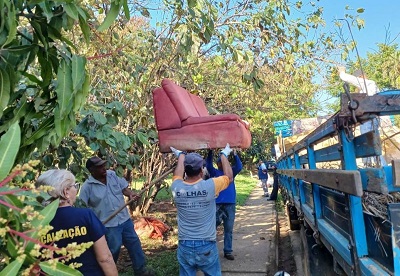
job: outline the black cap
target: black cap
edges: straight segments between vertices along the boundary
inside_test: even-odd
[[[89,170],[91,167],[96,166],[100,166],[106,163],[107,161],[100,158],[96,156],[89,158],[86,162],[86,168]]]

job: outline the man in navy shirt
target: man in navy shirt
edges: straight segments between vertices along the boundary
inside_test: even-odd
[[[223,221],[224,233],[224,257],[229,260],[234,260],[232,243],[233,239],[233,229],[235,217],[236,203],[236,192],[234,178],[226,190],[221,191],[219,195],[216,200],[216,224],[217,228]],[[213,152],[214,151],[210,150],[207,157],[206,162],[206,167],[210,177],[217,177],[223,175],[222,164],[220,158],[218,158],[217,163],[217,168],[213,168]],[[241,171],[243,167],[240,159],[237,153],[234,149],[234,165],[232,166],[233,178]]]

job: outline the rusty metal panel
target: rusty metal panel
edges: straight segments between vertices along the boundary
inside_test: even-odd
[[[389,193],[387,179],[386,174],[384,169],[380,168],[366,168],[364,169],[359,169],[363,185],[363,190],[366,191],[387,194]]]
[[[358,106],[355,110],[355,114],[357,117],[363,115],[367,113],[373,113],[381,115],[399,114],[400,108],[400,91],[397,91],[397,94],[385,95],[376,94],[372,96],[369,96],[365,93],[351,93],[350,95],[352,100],[358,102]],[[346,94],[341,94],[341,105],[340,116],[351,116],[351,111],[348,106],[349,99]]]
[[[329,188],[333,189],[352,195],[358,196],[362,196],[363,192],[361,178],[359,171],[340,170],[314,169],[307,170],[295,169],[280,169],[278,173],[320,185]]]

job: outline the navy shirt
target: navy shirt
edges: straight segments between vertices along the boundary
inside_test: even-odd
[[[77,244],[89,242],[95,242],[104,235],[105,235],[106,229],[93,212],[93,211],[87,208],[61,207],[57,209],[54,219],[49,223],[54,228],[45,235],[41,237],[41,241],[45,244],[56,244],[58,248],[63,248],[75,241]],[[83,265],[77,269],[84,275],[93,276],[99,276],[104,274],[96,259],[93,247],[92,245],[90,248],[86,249],[84,253],[78,257],[66,262],[66,264],[73,263],[80,263]],[[59,240],[56,239],[56,234],[61,235]]]
[[[232,180],[232,181],[228,187],[228,188],[220,192],[219,196],[215,199],[217,204],[226,203],[232,204],[236,203],[236,192],[234,180]],[[213,167],[213,156],[212,152],[209,152],[209,153],[206,160],[206,168],[210,175],[210,177],[218,177],[224,175],[223,171],[220,170]],[[233,178],[242,170],[243,166],[241,161],[238,155],[234,155],[234,160],[235,164],[232,166]]]

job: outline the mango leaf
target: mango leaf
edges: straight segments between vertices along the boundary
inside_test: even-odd
[[[119,1],[114,1],[111,3],[111,7],[104,20],[98,28],[99,33],[100,32],[105,30],[110,27],[117,17],[122,6],[126,0],[121,0]]]
[[[69,110],[72,105],[72,100],[71,102],[72,94],[72,83],[71,68],[67,63],[65,60],[62,60],[58,69],[57,76],[58,82],[56,88],[57,99],[58,105],[60,109],[60,117],[63,118],[69,113]]]
[[[10,80],[9,76],[7,72],[1,68],[0,69],[0,117],[2,116],[3,112],[3,110],[7,107],[10,97]]]
[[[9,31],[7,40],[5,42],[3,45],[6,45],[13,41],[15,39],[17,31],[17,19],[15,10],[14,3],[13,1],[6,1],[5,3],[7,7],[8,13],[6,17],[6,18],[1,19],[4,20],[6,19],[6,23],[8,26],[8,31]]]
[[[8,265],[0,272],[0,276],[14,276],[18,275],[18,273],[25,259],[25,257],[22,257],[21,255],[21,257],[15,260]]]
[[[10,257],[14,259],[17,257],[18,253],[17,246],[15,240],[15,239],[10,236],[8,236],[6,245],[7,247],[7,251]]]
[[[69,17],[70,17],[77,21],[79,20],[79,17],[77,9],[75,5],[76,4],[68,3],[63,6],[65,11]]]
[[[1,137],[0,142],[0,153],[1,151],[0,160],[0,181],[4,179],[9,173],[14,164],[15,159],[19,150],[20,143],[21,139],[21,132],[18,121],[11,126],[5,134]]]
[[[84,275],[79,271],[74,269],[66,265],[59,262],[57,262],[55,266],[49,263],[49,261],[45,261],[47,262],[41,262],[39,265],[42,270],[49,275],[66,276],[77,276]]]
[[[88,43],[90,42],[90,30],[89,25],[88,25],[86,20],[83,16],[79,15],[79,24],[83,35],[87,44]]]
[[[90,89],[90,80],[89,76],[85,74],[85,78],[81,91],[79,91],[75,94],[74,103],[74,107],[73,111],[75,112],[79,111],[86,101],[86,99],[89,93]]]
[[[49,134],[52,129],[53,125],[53,117],[48,117],[47,119],[43,121],[39,128],[33,132],[31,136],[26,139],[23,143],[22,147],[29,145],[33,143],[44,136]]]
[[[76,93],[81,88],[83,83],[85,79],[85,73],[84,75],[85,70],[86,60],[84,57],[75,55],[72,58],[72,69],[71,67],[72,75],[72,83],[73,93]]]

